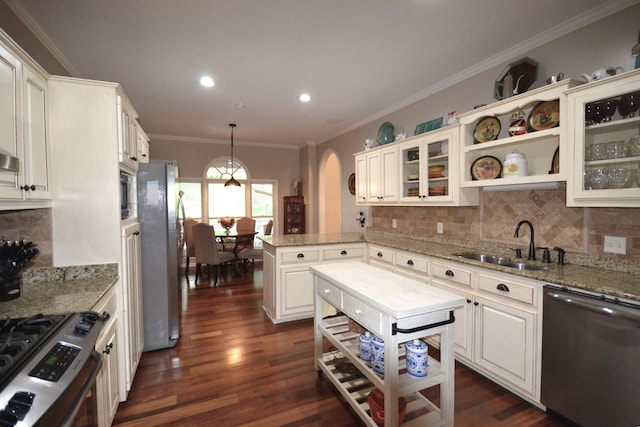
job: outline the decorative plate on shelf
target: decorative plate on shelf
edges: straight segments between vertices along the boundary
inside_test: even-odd
[[[559,172],[559,147],[557,147],[554,153],[551,165],[551,170],[550,168],[549,174],[558,174]]]
[[[492,141],[498,138],[501,129],[501,125],[500,121],[497,117],[493,116],[488,116],[480,119],[477,124],[473,132],[474,139],[474,143],[482,143]]]
[[[353,195],[355,195],[356,191],[355,177],[355,173],[353,173],[349,176],[348,181],[348,186],[349,192]]]
[[[394,141],[395,137],[394,133],[395,129],[394,125],[390,122],[384,122],[380,127],[378,133],[378,140],[380,145],[387,144]]]
[[[470,171],[473,180],[483,180],[500,178],[502,173],[502,165],[501,161],[497,158],[493,156],[484,156],[475,160],[471,166]]]
[[[551,101],[544,101],[537,104],[532,110],[528,118],[528,123],[531,131],[536,131],[549,129],[559,125],[560,118],[559,113],[559,100],[553,100]]]

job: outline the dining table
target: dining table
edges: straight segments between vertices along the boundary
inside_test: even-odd
[[[239,230],[228,230],[230,231],[215,230],[216,243],[220,245],[223,251],[231,252],[234,254],[233,269],[233,276],[239,276],[240,272],[238,256],[239,252],[244,249],[251,246],[257,232],[253,231]]]

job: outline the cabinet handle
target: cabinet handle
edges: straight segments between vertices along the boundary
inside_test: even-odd
[[[25,191],[34,191],[36,190],[36,186],[34,185],[24,185],[19,188]]]
[[[298,253],[297,256],[297,258],[302,259],[300,258],[304,258],[304,254],[302,253]]]
[[[137,161],[138,160],[136,156],[130,156],[130,159],[134,161]]]
[[[346,250],[342,250],[340,254],[341,255],[347,255],[347,251]]]
[[[140,235],[140,231],[136,231],[132,234],[136,236]]]
[[[146,158],[148,156],[146,154],[142,154],[142,157]]]
[[[377,255],[379,257],[383,257],[383,256],[382,252],[378,252]]]
[[[446,270],[445,275],[449,277],[453,277],[455,276],[454,272],[450,270]]]
[[[362,310],[360,309],[355,309],[355,313],[356,315],[360,315],[362,312]]]
[[[472,301],[470,299],[466,299],[467,304],[468,303],[471,303]]]
[[[478,306],[480,304],[477,302],[478,301],[474,302],[474,306]]]
[[[414,265],[414,262],[412,260],[408,260],[407,263],[407,265],[412,266]]]
[[[496,289],[500,291],[509,292],[509,290],[508,286],[502,283],[501,283],[497,285]]]
[[[104,351],[103,349],[103,354],[110,354],[110,352],[113,347],[113,343],[108,343],[110,344],[106,345]]]

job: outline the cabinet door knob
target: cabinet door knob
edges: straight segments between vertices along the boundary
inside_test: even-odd
[[[340,254],[343,255],[347,255],[347,251],[346,250],[342,250]]]
[[[137,161],[138,160],[136,156],[130,156],[130,159],[134,161]]]
[[[297,258],[302,259],[300,258],[304,258],[304,254],[302,253],[298,253],[297,256]]]
[[[471,299],[466,299],[467,304],[468,303],[471,303],[472,302]]]
[[[356,315],[360,315],[362,312],[362,310],[360,309],[355,309],[355,313]]]
[[[325,294],[329,294],[330,293],[330,289],[326,288],[325,287],[324,292]]]
[[[478,306],[480,304],[477,302],[478,301],[474,302],[474,306]]]
[[[136,236],[140,235],[140,231],[136,231],[132,234]]]
[[[407,263],[407,265],[412,266],[414,265],[414,262],[412,260],[408,260]]]
[[[113,347],[113,343],[108,343],[110,344],[106,345],[104,351],[103,349],[103,354],[110,354],[110,352]]]
[[[25,191],[34,191],[36,190],[36,186],[34,185],[24,185],[19,188]]]
[[[455,276],[454,272],[450,270],[446,270],[445,274],[447,274],[445,275],[449,277],[453,277]]]
[[[497,285],[496,289],[501,291],[508,292],[509,292],[509,290],[508,286],[502,283],[501,283]]]
[[[383,256],[382,252],[378,252],[377,255],[378,257],[382,257]]]

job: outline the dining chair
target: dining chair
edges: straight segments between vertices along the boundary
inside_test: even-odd
[[[185,276],[189,275],[188,274],[190,259],[191,257],[195,257],[196,254],[195,249],[195,245],[193,233],[193,226],[199,222],[191,218],[185,221],[185,231],[186,253],[186,259]]]
[[[269,220],[264,229],[264,234],[265,236],[269,236],[272,234],[273,224],[273,220]]]
[[[253,246],[247,248],[243,250],[238,253],[238,258],[244,260],[251,260],[253,270],[255,267],[255,259],[263,260],[263,248],[254,248]],[[264,235],[271,235],[273,226],[273,220],[269,220],[269,222],[265,226],[264,231]]]
[[[255,219],[247,217],[242,217],[237,220],[236,225],[237,234],[240,235],[243,233],[247,233],[248,234],[256,232],[255,227],[256,222]],[[245,249],[253,248],[253,238],[249,239],[240,239],[236,246],[236,254]]]
[[[211,268],[213,265],[214,271],[214,286],[217,286],[220,265],[235,261],[235,255],[232,253],[220,251],[217,248],[216,240],[213,226],[203,223],[199,223],[193,226],[196,258],[196,266],[195,285],[197,283],[200,272],[201,266],[203,264],[207,265],[209,278],[211,278]]]

